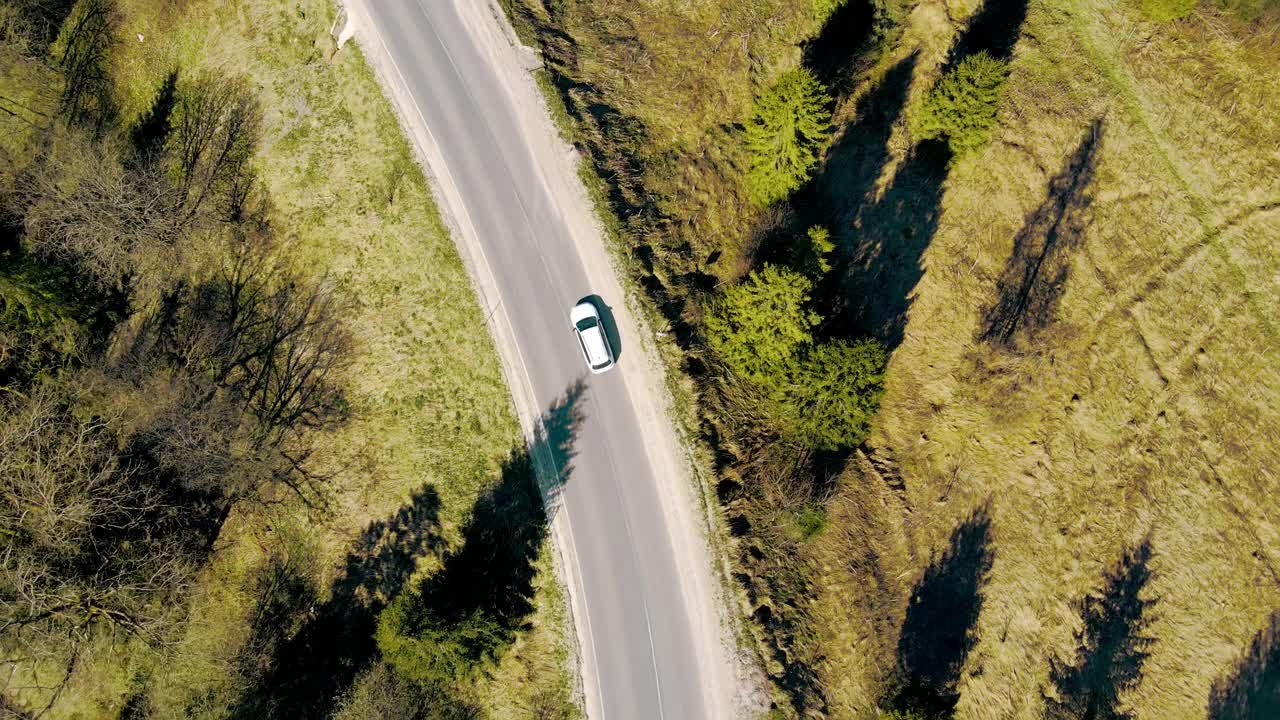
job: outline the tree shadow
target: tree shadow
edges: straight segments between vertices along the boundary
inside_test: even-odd
[[[581,403],[586,387],[585,382],[580,378],[566,388],[565,393],[555,400],[542,415],[535,428],[531,445],[531,457],[536,473],[536,479],[546,514],[552,518],[559,507],[559,496],[573,469],[573,459],[576,455],[576,440],[578,431],[585,418]]]
[[[294,636],[283,642],[230,716],[238,718],[327,718],[335,701],[377,656],[375,633],[378,615],[392,599],[405,590],[418,557],[443,552],[446,544],[439,531],[440,500],[433,487],[426,487],[392,517],[369,525],[348,554],[344,572],[332,585],[330,599],[313,612]],[[543,501],[554,502],[572,467],[573,448],[582,414],[577,405],[585,386],[578,381],[544,413],[536,429],[532,452],[557,468],[553,476],[535,478],[535,460],[525,447],[512,452],[503,463],[499,479],[479,495],[463,534],[463,546],[445,556],[441,570],[425,580],[420,588],[424,610],[435,620],[449,624],[480,610],[497,620],[507,645],[531,611],[536,560],[546,534],[547,522]]]
[[[440,500],[435,490],[429,486],[414,494],[410,502],[389,518],[372,523],[364,530],[347,557],[344,571],[332,586],[330,598],[312,612],[298,632],[280,646],[269,666],[230,714],[238,718],[327,717],[333,699],[350,685],[359,671],[372,659],[377,649],[373,636],[378,612],[400,591],[413,572],[415,558],[442,550],[443,540],[439,533]]]
[[[868,51],[872,49],[876,36],[875,4],[869,0],[849,0],[831,15],[817,36],[803,44],[803,64],[814,73],[838,102],[846,97],[855,89],[857,76],[873,59]]]
[[[1087,224],[1085,214],[1093,200],[1092,188],[1103,139],[1104,119],[1099,117],[1093,123],[1060,172],[1049,181],[1046,199],[1026,218],[1023,226],[1014,237],[1013,250],[997,282],[997,301],[984,312],[984,327],[979,334],[982,340],[1009,347],[1019,335],[1028,340],[1054,320],[1070,269],[1072,251],[1081,244]]]
[[[971,18],[951,48],[944,72],[952,69],[968,56],[984,51],[999,60],[1010,60],[1027,15],[1028,0],[987,0]]]
[[[903,686],[890,702],[897,708],[938,712],[950,710],[958,699],[956,689],[966,658],[977,640],[975,628],[983,605],[982,590],[994,560],[989,509],[984,504],[976,510],[952,532],[946,551],[932,562],[912,592],[898,644],[898,662]]]
[[[854,224],[854,237],[845,274],[845,304],[841,313],[841,323],[848,326],[843,330],[856,335],[872,334],[891,350],[901,343],[915,288],[923,276],[922,257],[936,232],[940,219],[943,187],[952,155],[946,143],[927,141],[916,145],[899,167],[879,201],[863,208]]]
[[[1209,691],[1207,720],[1270,720],[1280,717],[1280,609],[1272,613],[1266,626],[1255,635],[1247,653],[1241,658],[1233,672],[1216,680]]]
[[[943,189],[953,154],[944,142],[928,141],[917,144],[899,166],[879,200],[869,201],[883,169],[892,156],[887,144],[905,104],[917,58],[913,54],[891,69],[859,107],[860,124],[846,133],[833,149],[820,180],[831,207],[848,209],[835,213],[837,235],[847,255],[841,311],[833,318],[832,333],[876,336],[891,352],[902,340],[913,291],[923,275],[922,258],[938,227]],[[1002,60],[1010,58],[1027,13],[1027,0],[987,0],[954,43],[944,72],[972,53],[985,51]]]
[[[502,645],[508,645],[533,609],[535,566],[547,534],[549,512],[571,471],[577,432],[583,417],[579,404],[586,385],[578,380],[543,414],[531,448],[514,451],[504,464],[500,480],[482,493],[464,530],[462,548],[445,556],[442,569],[424,581],[420,589],[426,610],[437,624],[455,625],[480,612],[496,621],[502,632]],[[544,454],[557,471],[550,479],[538,476],[532,454]]]
[[[1050,679],[1055,689],[1054,697],[1043,692],[1047,720],[1130,720],[1132,715],[1119,709],[1119,697],[1122,692],[1136,688],[1142,678],[1142,666],[1155,640],[1142,634],[1150,622],[1149,611],[1157,600],[1138,597],[1152,576],[1149,567],[1152,550],[1151,539],[1147,536],[1134,549],[1126,551],[1113,570],[1107,572],[1101,596],[1086,596],[1080,603],[1083,627],[1077,634],[1078,647],[1074,661],[1069,665],[1051,657]]]
[[[25,27],[25,35],[29,43],[33,56],[40,56],[54,43],[64,22],[71,13],[76,0],[10,0],[10,6],[17,18]]]
[[[62,112],[70,122],[90,128],[100,134],[115,121],[118,109],[114,102],[111,72],[112,53],[118,43],[116,33],[119,20],[113,0],[86,0],[74,6],[74,12],[68,15],[60,32],[62,41],[61,55],[56,59],[63,76],[61,103]]]
[[[504,463],[500,479],[481,493],[463,530],[463,545],[445,555],[441,568],[395,601],[379,623],[378,640],[386,661],[410,677],[432,679],[448,683],[470,676],[478,669],[496,663],[528,626],[527,619],[533,611],[538,561],[548,533],[548,514],[543,498],[560,487],[568,473],[579,413],[573,408],[580,393],[579,382],[542,417],[535,441],[512,452]],[[559,468],[561,474],[545,479],[537,455]]]
[[[504,649],[513,642],[515,633],[525,627],[525,620],[532,613],[537,561],[547,534],[547,516],[544,511],[532,460],[528,451],[522,449],[513,453],[504,463],[500,480],[482,493],[463,532],[463,543],[458,551],[446,555],[442,569],[426,579],[420,588],[421,602],[431,626],[446,629],[460,626],[479,615],[494,623],[497,632],[483,637],[470,648],[473,661],[486,657],[496,661]]]
[[[857,122],[847,127],[835,143],[812,187],[813,200],[807,191],[796,197],[798,207],[814,204],[826,207],[837,244],[837,270],[829,273],[819,292],[833,309],[827,329],[830,334],[851,336],[873,334],[893,346],[902,330],[894,327],[906,310],[905,297],[921,275],[915,265],[935,230],[948,157],[940,146],[932,144],[917,149],[899,167],[889,187],[879,199],[874,196],[882,174],[892,158],[889,139],[904,110],[919,55],[915,52],[898,61],[857,104]],[[906,276],[892,282],[906,268]],[[893,267],[906,262],[904,268]]]
[[[176,104],[177,97],[176,90],[179,70],[175,69],[168,73],[152,105],[145,114],[140,117],[136,125],[130,130],[129,137],[136,154],[142,162],[149,162],[161,153],[170,133],[170,117]]]
[[[875,86],[859,99],[856,110],[857,120],[843,131],[830,151],[813,185],[821,196],[821,204],[828,206],[835,221],[834,235],[846,245],[851,243],[857,214],[864,204],[873,200],[872,193],[891,156],[889,140],[905,106],[919,54],[915,52],[899,61],[889,69]]]

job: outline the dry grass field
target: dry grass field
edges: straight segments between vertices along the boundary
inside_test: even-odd
[[[1122,4],[1083,1],[1030,4],[994,142],[985,151],[956,163],[939,188],[935,230],[914,267],[884,269],[917,275],[906,296],[907,318],[870,448],[893,459],[902,492],[886,494],[872,479],[849,477],[850,510],[879,501],[893,517],[877,537],[891,548],[880,567],[848,569],[822,554],[815,627],[842,630],[818,641],[829,658],[822,673],[837,715],[866,713],[875,692],[855,679],[873,675],[857,645],[874,634],[842,598],[864,590],[869,577],[892,578],[903,615],[907,591],[930,578],[926,566],[974,577],[975,624],[957,658],[958,717],[1039,717],[1046,701],[1073,692],[1061,666],[1077,664],[1082,599],[1104,593],[1104,579],[1131,549],[1150,543],[1138,612],[1124,614],[1133,643],[1133,681],[1118,689],[1120,706],[1139,718],[1203,718],[1212,685],[1232,677],[1250,643],[1280,607],[1280,515],[1273,501],[1280,458],[1280,370],[1274,310],[1280,302],[1280,125],[1273,119],[1280,87],[1276,34],[1238,32],[1209,13],[1168,25],[1152,25]],[[901,53],[920,47],[915,82],[919,86],[946,46],[941,6],[925,4],[913,13]],[[987,526],[974,567],[950,568],[943,553],[978,512]],[[880,252],[894,253],[890,228],[856,223],[866,205],[854,198],[844,230],[852,243],[883,243]],[[893,161],[874,193],[892,193]],[[891,626],[877,642],[899,648]],[[854,529],[849,551],[867,550]],[[906,147],[894,137],[891,154],[898,161]]]
[[[279,659],[288,657],[290,637],[302,637],[319,618],[348,616],[368,625],[371,648],[373,613],[415,574],[434,571],[447,548],[457,547],[479,491],[500,476],[503,461],[523,442],[489,335],[462,263],[394,115],[355,44],[337,51],[329,32],[337,8],[327,1],[158,3],[145,0],[118,0],[118,35],[112,69],[122,126],[129,127],[148,109],[169,73],[177,71],[179,83],[204,71],[245,76],[264,110],[263,133],[255,166],[272,204],[269,218],[282,236],[287,264],[333,283],[348,310],[356,349],[348,375],[351,421],[330,436],[319,465],[335,478],[331,511],[312,514],[295,501],[250,505],[233,512],[217,541],[214,555],[194,586],[188,623],[175,646],[154,650],[105,638],[78,660],[71,682],[52,703],[46,717],[228,717]],[[547,707],[574,718],[567,609],[545,545],[538,563],[536,610],[501,662],[460,691],[492,718],[512,718]],[[5,687],[33,708],[51,700],[42,668],[19,667]],[[40,98],[32,65],[0,63],[6,99]],[[21,159],[25,129],[7,126],[5,154]],[[282,645],[257,647],[263,628]],[[313,597],[309,608],[287,604],[294,597]]]
[[[855,264],[850,274],[867,318],[904,321],[877,427],[868,444],[882,472],[867,463],[850,471],[831,506],[829,537],[812,548],[818,593],[812,608],[813,648],[834,716],[868,716],[892,674],[924,657],[934,666],[924,676],[958,694],[957,717],[1041,717],[1046,704],[1082,694],[1071,673],[1097,648],[1077,654],[1090,629],[1081,607],[1087,597],[1107,597],[1106,578],[1145,542],[1138,607],[1113,607],[1110,642],[1133,646],[1109,661],[1131,667],[1117,702],[1140,718],[1203,718],[1212,684],[1230,680],[1250,643],[1280,606],[1276,567],[1279,518],[1273,504],[1280,418],[1270,400],[1280,388],[1273,309],[1279,299],[1280,159],[1280,127],[1267,119],[1280,91],[1273,36],[1241,40],[1210,15],[1155,27],[1113,3],[1030,4],[994,143],[977,154],[895,196],[910,150],[900,124],[888,138],[887,163],[866,198],[844,198],[842,231],[861,257],[890,258]],[[925,4],[914,12],[894,62],[915,52],[914,89],[925,85],[951,42],[942,6]],[[904,216],[935,225],[924,239],[897,244]]]
[[[578,122],[577,139],[615,193],[610,199],[656,303],[675,325],[690,324],[685,350],[700,358],[698,293],[673,310],[672,270],[714,241],[733,245],[693,263],[722,283],[771,253],[780,228],[824,221],[840,243],[838,291],[823,294],[836,332],[871,333],[892,350],[885,397],[869,440],[844,463],[773,457],[751,447],[750,397],[703,404],[718,464],[744,613],[753,615],[778,714],[874,719],[883,707],[913,702],[959,718],[1120,717],[1151,719],[1273,717],[1280,605],[1280,478],[1280,349],[1275,310],[1280,304],[1280,35],[1274,14],[1247,23],[1206,2],[1182,21],[1149,21],[1144,4],[1095,0],[926,0],[912,5],[889,42],[824,74],[823,53],[859,51],[848,27],[827,28],[809,43],[798,3],[702,3],[695,19],[712,29],[684,39],[649,21],[665,4],[535,3],[512,13],[560,76],[552,84]],[[837,133],[815,180],[779,212],[743,208],[734,124],[744,120],[737,93],[764,86],[787,62],[811,64],[835,92]],[[983,150],[948,163],[908,136],[907,121],[957,48],[1001,44],[1012,66],[992,140]],[[670,94],[688,85],[679,46],[719,37],[716,29],[760,12],[782,18],[753,65],[749,35],[710,68],[731,78],[704,81],[726,98],[717,127],[701,109],[656,123],[670,97],[646,106],[638,90],[670,81]],[[781,477],[817,466],[838,476],[823,492],[825,526],[798,539]],[[640,71],[615,83],[619,54]],[[801,42],[797,55],[776,48]],[[731,66],[739,46],[749,58]]]

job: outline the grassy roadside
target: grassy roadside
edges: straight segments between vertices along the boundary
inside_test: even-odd
[[[386,602],[385,588],[350,573],[384,546],[361,546],[372,535],[411,544],[386,571],[407,574],[434,572],[445,549],[458,544],[479,492],[499,477],[504,459],[522,440],[492,343],[487,333],[467,275],[392,110],[355,45],[337,51],[328,33],[336,9],[327,1],[170,4],[121,0],[112,70],[123,125],[127,127],[146,111],[170,71],[186,78],[205,70],[245,75],[264,109],[263,135],[255,165],[272,206],[269,218],[285,237],[286,262],[312,276],[323,276],[336,287],[348,310],[357,348],[349,374],[352,421],[333,435],[320,463],[338,479],[330,513],[312,513],[292,502],[238,509],[220,535],[213,560],[195,581],[187,629],[175,646],[158,651],[100,642],[79,661],[71,684],[50,709],[49,717],[224,717],[273,661],[273,647],[257,647],[256,626],[265,616],[287,643],[327,602]],[[544,710],[552,717],[575,717],[565,601],[545,551],[537,562],[535,610],[514,644],[490,671],[468,682],[465,694],[491,717],[518,717]],[[291,584],[312,602],[273,619],[263,609],[282,583]],[[415,545],[409,530],[438,538],[438,543]],[[404,517],[419,518],[420,528],[396,523]]]

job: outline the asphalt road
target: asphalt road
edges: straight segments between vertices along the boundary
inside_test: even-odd
[[[375,27],[426,124],[460,193],[495,278],[536,401],[545,411],[580,381],[586,383],[575,404],[581,414],[559,512],[567,513],[580,584],[574,598],[585,621],[584,663],[593,664],[596,683],[585,692],[597,693],[601,720],[702,718],[707,712],[679,577],[646,444],[627,386],[617,371],[590,376],[569,327],[568,311],[576,301],[595,292],[557,206],[524,142],[512,102],[450,2],[442,0],[374,0],[366,4]],[[623,336],[620,363],[627,363],[627,338]],[[605,302],[621,304],[623,298],[604,298]]]

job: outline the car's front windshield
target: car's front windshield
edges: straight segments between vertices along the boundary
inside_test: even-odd
[[[576,326],[579,332],[584,332],[596,326],[598,323],[597,319],[593,317],[586,317],[579,321]]]

